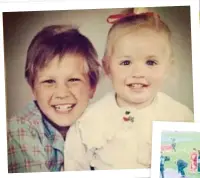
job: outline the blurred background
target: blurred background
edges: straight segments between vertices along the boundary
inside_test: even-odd
[[[8,118],[20,111],[32,98],[31,90],[24,77],[24,69],[27,49],[32,39],[38,31],[40,31],[45,26],[56,24],[73,24],[79,27],[80,31],[89,38],[97,50],[100,62],[104,52],[104,48],[108,31],[111,25],[106,22],[107,17],[112,14],[119,13],[125,9],[95,9],[93,10],[77,10],[55,11],[25,12],[9,12],[3,13],[4,44],[6,83],[7,113],[7,118]],[[190,8],[189,6],[182,7],[178,6],[176,7],[164,7],[148,8],[152,11],[159,13],[163,21],[168,25],[172,32],[173,46],[175,57],[174,69],[164,84],[162,91],[166,93],[187,106],[193,111],[193,98],[192,75],[192,65],[191,42]],[[107,92],[112,90],[111,84],[109,80],[105,78],[102,78],[97,88],[95,96],[91,102],[95,102]]]

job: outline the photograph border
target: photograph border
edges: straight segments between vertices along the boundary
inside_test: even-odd
[[[194,111],[195,122],[200,122],[200,110],[196,107],[200,106],[200,100],[197,98],[200,98],[200,85],[198,81],[200,75],[200,71],[198,67],[199,62],[198,57],[198,53],[199,49],[198,45],[199,35],[199,7],[199,0],[180,0],[176,1],[172,0],[165,1],[155,0],[141,0],[135,1],[131,0],[121,1],[122,0],[112,2],[112,0],[108,1],[92,1],[86,0],[84,1],[78,0],[68,1],[50,1],[49,2],[45,1],[16,2],[6,2],[0,3],[0,23],[3,24],[3,22],[2,16],[3,12],[28,11],[37,11],[60,10],[66,10],[89,9],[116,8],[137,7],[150,7],[173,6],[190,6],[191,12],[191,22],[192,46],[193,82],[193,89]],[[8,174],[7,163],[7,156],[6,115],[6,96],[5,87],[4,50],[1,50],[0,55],[0,80],[1,86],[0,99],[0,106],[5,109],[5,113],[2,108],[1,113],[0,136],[3,147],[1,147],[0,156],[2,158],[1,165],[1,172],[4,177],[18,176],[23,177],[27,177],[28,176],[33,177],[38,176],[38,178],[46,175],[50,173],[28,173]],[[61,172],[57,173],[61,178],[66,176],[75,177],[85,176],[89,177],[97,176],[95,177],[109,176],[122,177],[126,176],[126,178],[133,177],[150,177],[150,169],[138,169],[136,170],[123,170],[101,171],[88,171],[75,172],[77,171],[69,172]],[[154,134],[153,141],[153,153],[156,146],[156,137]],[[2,25],[0,29],[0,39],[3,39],[3,25]],[[3,40],[0,40],[0,48],[3,49]],[[156,170],[153,166],[153,171]],[[151,155],[155,156],[155,153]]]

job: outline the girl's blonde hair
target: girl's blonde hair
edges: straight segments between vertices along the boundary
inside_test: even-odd
[[[163,22],[158,14],[154,12],[148,12],[148,8],[137,8],[135,9],[127,9],[123,11],[122,10],[121,16],[119,19],[115,20],[109,31],[107,36],[107,40],[103,59],[103,66],[106,73],[109,71],[108,67],[109,67],[107,59],[109,59],[112,54],[113,50],[113,47],[117,40],[118,40],[123,36],[132,32],[137,29],[146,28],[154,30],[159,33],[160,32],[164,32],[167,36],[171,44],[171,32],[168,26]],[[172,55],[172,49],[171,49],[170,49],[170,55]],[[170,48],[171,48],[171,45],[170,44]]]

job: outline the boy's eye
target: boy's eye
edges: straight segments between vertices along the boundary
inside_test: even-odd
[[[47,80],[46,80],[41,83],[51,84],[55,83],[55,81],[51,79]]]
[[[157,62],[154,60],[147,60],[146,63],[147,65],[152,66],[157,65]]]
[[[72,78],[68,80],[71,82],[77,82],[81,80],[78,78]]]
[[[129,60],[125,60],[121,62],[120,61],[120,65],[130,65],[131,63],[131,61]]]

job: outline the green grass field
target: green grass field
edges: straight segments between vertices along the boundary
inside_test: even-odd
[[[193,174],[189,172],[190,164],[190,153],[192,152],[193,148],[197,148],[195,149],[200,150],[200,133],[196,132],[163,132],[162,135],[161,143],[165,145],[166,144],[171,144],[170,138],[175,138],[176,140],[176,152],[170,151],[172,152],[164,152],[163,154],[164,156],[168,156],[170,157],[170,161],[167,161],[165,164],[165,168],[172,168],[176,170],[177,170],[177,168],[175,162],[177,159],[181,159],[185,160],[188,164],[188,166],[189,167],[185,168],[186,175],[191,178],[200,178],[200,173],[197,173]]]

